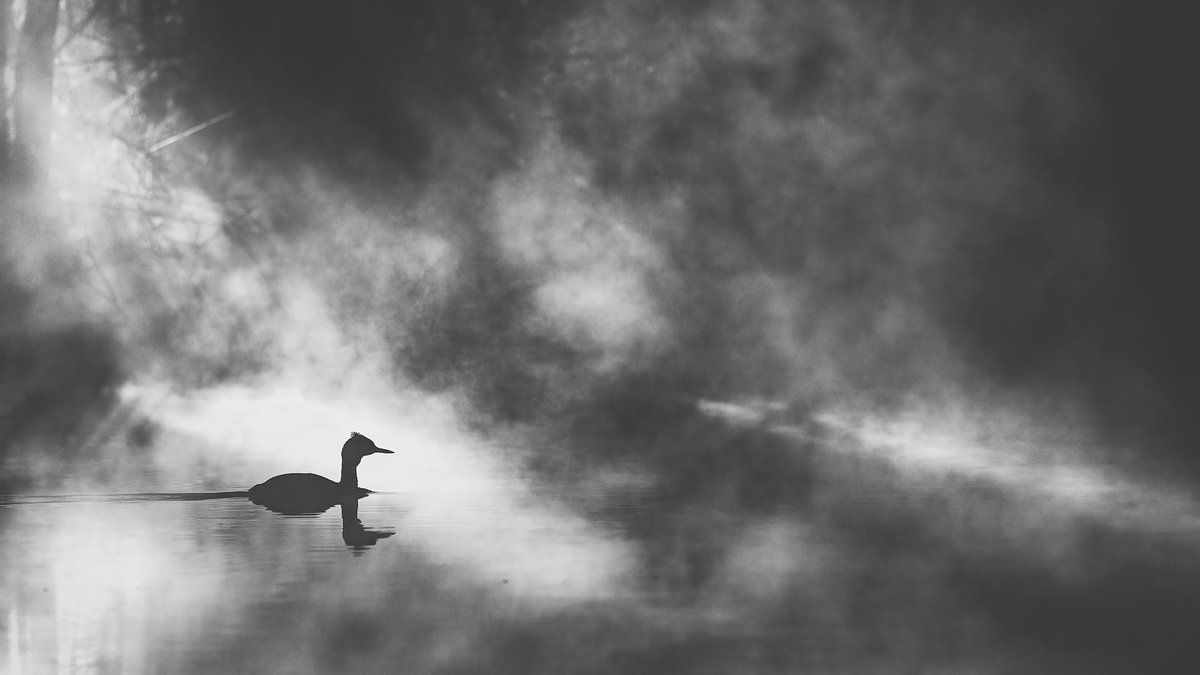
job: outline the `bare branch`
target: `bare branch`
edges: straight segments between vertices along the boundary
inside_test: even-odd
[[[236,111],[227,111],[207,121],[192,127],[155,144],[148,148],[148,152],[153,153],[158,151],[168,146],[229,118],[233,116]]]

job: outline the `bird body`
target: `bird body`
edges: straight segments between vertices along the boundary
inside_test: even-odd
[[[252,487],[248,493],[250,501],[277,512],[292,515],[320,513],[334,505],[347,500],[356,500],[368,495],[371,491],[358,486],[356,469],[363,456],[379,453],[393,454],[393,451],[378,447],[368,438],[355,431],[343,446],[341,480],[336,482],[322,476],[310,473],[291,473],[279,475]]]
[[[249,494],[251,498],[269,499],[275,496],[284,497],[291,493],[302,493],[308,496],[319,496],[334,500],[343,497],[363,497],[371,492],[364,488],[343,486],[339,483],[319,475],[310,473],[289,473],[276,476],[251,488]]]

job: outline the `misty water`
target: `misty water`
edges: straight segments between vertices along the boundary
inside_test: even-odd
[[[1179,95],[1192,70],[1190,20],[1129,3],[847,2],[843,0],[490,0],[486,2],[267,3],[196,0],[0,0],[0,675],[50,673],[1195,673],[1200,662],[1200,530],[1199,321],[1189,320],[1196,288],[1191,133],[1198,115]],[[247,488],[286,472],[338,477],[340,447],[356,431],[396,453],[363,458],[357,478],[375,494],[304,516],[283,515],[248,500]]]
[[[477,658],[490,660],[488,644],[465,648],[480,637],[506,631],[544,621],[549,611],[599,592],[578,586],[587,569],[558,569],[555,561],[537,561],[523,568],[509,559],[463,560],[461,547],[480,543],[455,532],[455,521],[423,519],[401,495],[372,495],[357,513],[366,529],[386,536],[373,546],[338,507],[317,516],[280,517],[239,497],[198,501],[163,501],[147,498],[112,503],[24,504],[4,506],[5,585],[18,591],[6,604],[6,672],[334,672],[349,669],[420,671],[445,661],[456,661],[478,649]],[[454,509],[470,520],[488,520],[487,537],[503,540],[530,536],[521,526],[489,518],[489,504],[464,495]],[[546,532],[559,546],[587,548],[560,533]],[[524,656],[512,653],[514,668]]]
[[[117,471],[103,495],[78,482],[57,495],[10,495],[0,500],[0,555],[3,561],[3,673],[312,672],[646,673],[925,672],[1182,672],[1198,653],[1189,633],[1200,615],[1200,585],[1191,578],[1200,556],[1200,519],[1189,495],[1119,479],[1081,463],[1012,463],[957,439],[815,418],[804,424],[770,424],[745,405],[705,402],[675,427],[694,455],[668,473],[645,463],[614,464],[576,474],[531,469],[493,440],[446,428],[436,409],[374,422],[398,453],[363,458],[360,484],[386,490],[314,515],[280,516],[234,491],[269,475],[268,430],[238,437],[193,426],[306,412],[289,428],[272,427],[285,464],[298,469],[333,467],[341,436],[323,426],[340,413],[336,405],[283,391],[234,391],[158,404],[164,431],[142,471]],[[938,443],[955,442],[953,455],[938,451]]]

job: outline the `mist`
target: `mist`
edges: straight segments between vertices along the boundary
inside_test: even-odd
[[[481,667],[510,643],[540,645],[523,672],[967,666],[1005,672],[1003,656],[1035,669],[1169,665],[1196,654],[1176,639],[1200,590],[1181,573],[1195,554],[1194,285],[1183,219],[1194,107],[1178,98],[1185,64],[1178,20],[1114,3],[740,2],[389,2],[333,8],[321,3],[62,3],[51,82],[53,131],[39,153],[13,113],[0,189],[0,491],[13,496],[239,490],[280,471],[330,472],[333,448],[352,430],[406,449],[372,466],[372,488],[406,496],[418,581],[389,586],[360,611],[327,599],[304,605],[317,622],[365,621],[376,634],[416,634],[413,622],[434,622],[414,671]],[[410,590],[453,569],[464,587],[421,601],[470,608],[469,589],[538,608],[518,625],[475,617],[458,633],[438,614],[387,614]],[[383,641],[356,650],[327,643],[328,659],[291,664],[315,672],[322,667],[383,668],[398,652]],[[482,663],[453,660],[456,640],[489,635]],[[268,650],[225,635],[243,665],[267,668]],[[211,588],[182,604],[207,617],[225,593]],[[1139,616],[1177,617],[1159,635],[1138,628]],[[321,634],[313,625],[276,626],[275,639]],[[219,554],[218,575],[262,584]],[[16,47],[4,49],[7,83],[24,70]],[[35,521],[0,512],[15,533]],[[605,636],[581,658],[580,634]]]

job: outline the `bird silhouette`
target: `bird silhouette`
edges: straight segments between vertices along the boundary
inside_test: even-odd
[[[248,493],[250,501],[276,512],[287,515],[300,515],[321,513],[333,506],[348,501],[356,501],[372,492],[358,486],[357,467],[364,456],[379,453],[394,454],[392,450],[380,448],[370,439],[354,431],[343,445],[340,480],[336,482],[325,477],[310,473],[289,473],[276,476],[250,488]]]

